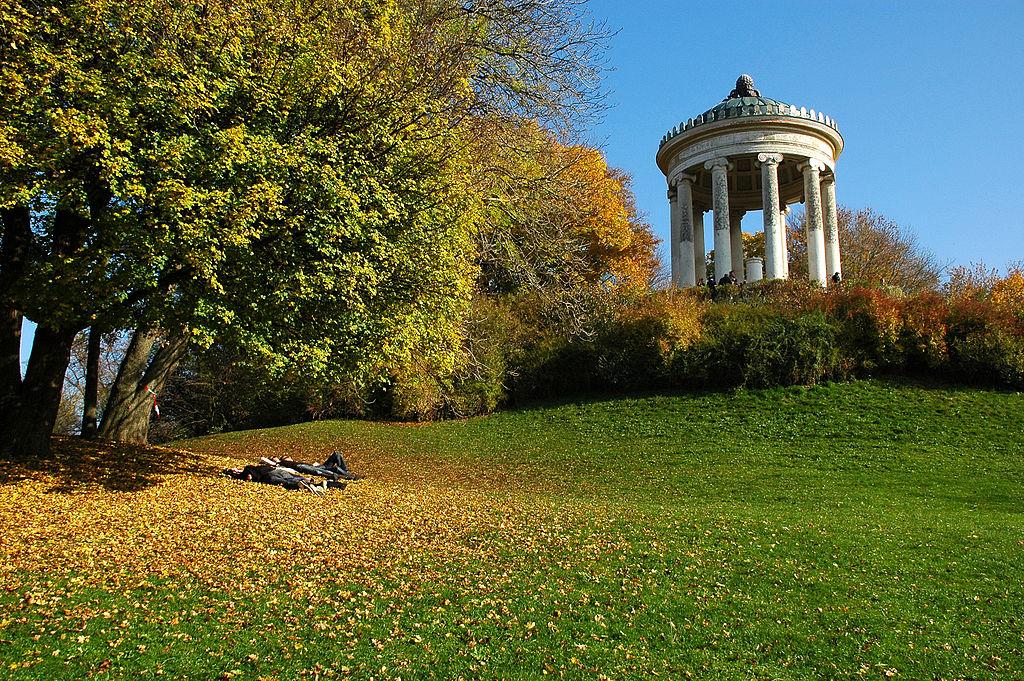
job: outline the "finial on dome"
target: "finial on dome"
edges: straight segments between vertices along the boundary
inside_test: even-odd
[[[760,97],[760,92],[754,88],[754,82],[752,77],[747,74],[741,74],[736,82],[735,89],[731,91],[727,99],[742,97]]]

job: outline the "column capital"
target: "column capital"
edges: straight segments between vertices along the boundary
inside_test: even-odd
[[[772,153],[760,153],[757,157],[758,163],[764,165],[777,165],[782,162],[784,157],[780,154]]]
[[[730,219],[734,220],[741,219],[745,215],[747,211],[743,210],[730,210]]]
[[[681,182],[688,182],[693,183],[697,178],[693,175],[681,172],[678,172],[670,178],[669,182],[669,186],[674,188]]]
[[[728,170],[732,168],[731,162],[725,157],[719,157],[708,161],[704,164],[705,170],[712,170],[719,167]]]
[[[667,191],[667,197],[670,202],[673,202],[677,200],[677,191],[674,186],[670,186]]]
[[[825,164],[817,159],[810,158],[805,162],[799,163],[797,167],[799,171],[803,172],[808,169],[819,172],[825,169]]]
[[[821,184],[826,185],[835,185],[835,178],[834,174],[829,174],[827,175],[823,175],[820,179]]]

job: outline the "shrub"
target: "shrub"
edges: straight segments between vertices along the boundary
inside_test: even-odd
[[[992,286],[990,298],[997,310],[1013,320],[1016,332],[1024,332],[1024,269],[1018,265],[1010,268],[1008,275],[1004,278],[997,280]]]
[[[835,319],[841,326],[838,334],[844,352],[862,372],[871,374],[880,371],[902,369],[904,359],[900,342],[902,324],[899,300],[877,288],[856,287],[849,290],[835,290],[824,300],[824,307],[827,315]]]
[[[837,328],[819,311],[788,317],[766,306],[738,305],[721,305],[711,309],[705,319],[705,332],[698,343],[677,358],[673,367],[673,383],[680,386],[699,387],[763,387],[775,385],[811,384],[848,376],[851,363],[845,360],[836,341]]]
[[[744,358],[743,385],[751,387],[766,387],[778,385],[812,385],[827,380],[847,377],[849,365],[843,361],[839,346],[836,341],[837,329],[822,313],[816,312],[790,319],[783,317],[769,318],[751,339]]]
[[[667,384],[669,368],[675,355],[686,351],[701,335],[701,317],[706,305],[690,294],[678,292],[658,292],[632,301],[618,309],[615,315],[603,324],[593,344],[596,363],[596,382],[600,385],[619,390],[630,390],[661,387]]]
[[[630,391],[675,388],[723,388],[807,385],[859,375],[904,372],[944,376],[972,383],[1024,387],[1024,273],[1012,268],[1009,276],[949,289],[945,296],[928,290],[908,297],[892,289],[837,286],[826,289],[802,281],[766,282],[744,287],[719,287],[714,301],[706,290],[646,292],[594,291],[571,307],[572,315],[536,294],[478,296],[464,330],[463,360],[454,372],[438,370],[416,359],[393,372],[388,382],[369,387],[309,385],[300,375],[272,381],[260,370],[217,348],[192,356],[162,395],[169,412],[178,414],[176,421],[163,424],[169,436],[343,415],[409,419],[427,419],[485,414],[514,399],[565,396],[596,391]]]
[[[899,309],[900,316],[899,345],[903,358],[902,364],[907,371],[932,371],[942,369],[948,362],[946,338],[949,312],[945,299],[934,291],[924,291],[904,300]]]
[[[527,335],[526,326],[509,303],[487,297],[478,297],[474,302],[465,333],[464,360],[453,378],[449,391],[445,397],[445,411],[450,415],[459,417],[491,413],[507,399],[510,380],[510,367],[521,360]]]
[[[732,304],[720,303],[709,307],[703,319],[703,329],[699,340],[686,352],[675,356],[671,370],[671,383],[679,387],[720,388],[735,387],[743,384],[744,378],[741,359],[746,356],[747,346],[755,328],[763,322],[763,318],[769,314],[765,308],[746,304]]]
[[[700,335],[701,316],[706,305],[691,293],[661,291],[638,296],[620,297],[604,311],[604,315],[595,323],[592,332],[568,338],[549,337],[533,345],[517,385],[517,393],[523,396],[547,396],[603,390],[623,391],[658,388],[667,385],[668,369],[674,356],[694,343]]]
[[[961,299],[951,305],[946,340],[949,355],[948,370],[952,377],[968,382],[1019,387],[1024,387],[1024,335],[1016,332],[1014,320],[1008,317],[1005,310],[992,305],[989,300]]]

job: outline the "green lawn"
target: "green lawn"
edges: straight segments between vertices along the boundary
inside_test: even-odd
[[[1,537],[0,674],[20,678],[136,677],[207,678],[532,678],[547,674],[572,678],[823,678],[1024,679],[1024,394],[863,382],[814,388],[610,399],[541,405],[477,419],[420,426],[344,420],[229,434],[179,443],[186,453],[99,452],[89,462],[89,481],[77,483],[67,453],[59,473],[13,472],[2,479],[0,501],[10,529]],[[369,478],[325,499],[215,478],[217,468],[265,453],[321,457],[335,447],[348,451],[351,465]],[[132,473],[113,480],[102,473],[105,460],[131,461]]]

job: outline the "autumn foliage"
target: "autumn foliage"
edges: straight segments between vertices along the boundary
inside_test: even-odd
[[[1024,318],[1019,314],[1023,279],[1017,270],[968,296],[949,296],[928,289],[908,296],[893,288],[836,286],[826,290],[801,282],[775,282],[709,295],[705,292],[642,295],[612,312],[592,338],[570,339],[555,350],[548,349],[544,361],[532,369],[533,383],[564,391],[802,385],[859,377],[907,375],[993,385],[1024,387]]]
[[[598,287],[648,289],[659,265],[655,253],[656,241],[648,224],[637,213],[628,175],[609,167],[601,151],[584,145],[569,143],[529,121],[475,121],[472,148],[474,182],[483,210],[477,232],[481,295],[535,293],[550,301],[553,307],[572,314],[573,301],[583,289]]]

